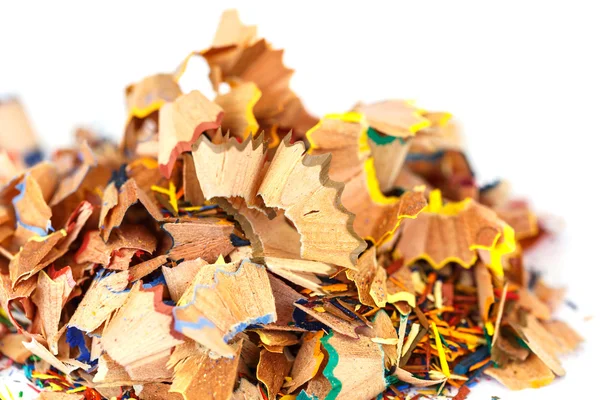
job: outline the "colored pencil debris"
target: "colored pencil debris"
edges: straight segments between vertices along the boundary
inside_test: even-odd
[[[15,100],[0,102],[0,308],[0,351],[11,363],[20,364],[42,399],[236,399],[259,400],[408,399],[410,395],[445,395],[464,400],[477,382],[488,375],[510,389],[538,388],[565,374],[559,356],[576,348],[583,338],[553,315],[565,292],[532,279],[523,264],[523,253],[550,234],[526,202],[512,200],[505,181],[480,186],[462,149],[457,127],[450,113],[425,111],[411,102],[398,100],[356,105],[352,110],[315,119],[288,86],[293,71],[282,63],[283,52],[257,36],[255,27],[242,25],[235,11],[226,11],[210,48],[192,53],[172,72],[147,77],[126,88],[128,115],[122,142],[116,145],[84,129],[77,130],[75,147],[55,152],[45,161],[21,105]],[[183,92],[178,83],[191,57],[206,59],[215,93]]]

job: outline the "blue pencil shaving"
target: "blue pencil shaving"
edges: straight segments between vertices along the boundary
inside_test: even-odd
[[[406,161],[409,162],[423,161],[432,162],[440,160],[444,155],[446,153],[443,151],[438,151],[430,154],[424,153],[409,153],[406,158]]]
[[[251,244],[249,240],[243,239],[232,233],[231,235],[230,233],[230,240],[233,246],[236,247],[240,247],[247,246]]]
[[[360,319],[359,318],[355,313],[349,310],[345,307],[340,304],[337,299],[336,300],[335,298],[330,301],[330,304],[334,305],[335,307],[341,311],[346,315],[356,320]]]
[[[482,361],[486,358],[490,356],[490,352],[488,346],[480,346],[476,351],[462,358],[455,366],[453,372],[458,375],[466,375],[471,367],[476,364]]]
[[[71,348],[78,348],[80,353],[76,360],[86,363],[89,363],[91,357],[90,352],[87,347],[85,341],[84,335],[82,331],[75,327],[68,327],[66,335],[67,342]]]
[[[467,381],[465,385],[470,388],[477,384],[477,378],[478,380],[481,376],[484,370],[493,365],[493,364],[492,360],[473,372],[471,376]]]
[[[296,326],[305,329],[309,331],[318,331],[322,330],[329,333],[331,328],[320,322],[316,321],[307,321],[308,314],[296,307],[295,307],[292,314],[292,318],[294,321]],[[302,305],[307,305],[308,301],[304,299],[300,299],[295,303]]]
[[[150,281],[142,285],[143,289],[149,289],[162,284],[166,286],[166,282],[165,278],[163,274],[161,274],[157,276],[157,277]]]
[[[43,161],[44,157],[44,153],[39,149],[34,149],[24,154],[23,159],[25,163],[28,167],[31,167],[37,164],[42,161]]]

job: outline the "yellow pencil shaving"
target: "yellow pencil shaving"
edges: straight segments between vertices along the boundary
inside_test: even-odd
[[[248,103],[245,112],[245,116],[247,124],[247,127],[245,128],[244,137],[245,138],[258,132],[259,125],[257,121],[253,112],[254,107],[261,97],[262,93],[255,84],[253,87],[253,95],[251,99]],[[277,127],[278,126],[274,125],[275,128],[273,131],[277,132]],[[231,87],[235,86],[235,84],[230,84]],[[274,137],[275,135],[279,140],[279,138],[275,133]]]
[[[446,126],[452,117],[453,116],[451,113],[447,112],[443,112],[438,122],[438,125],[442,127]]]
[[[410,265],[417,261],[422,259],[428,262],[433,268],[437,270],[441,269],[448,264],[452,262],[456,263],[467,269],[471,268],[477,260],[477,256],[478,255],[474,254],[472,259],[465,263],[462,259],[454,256],[448,257],[438,263],[431,258],[428,254],[423,253],[409,260],[405,261],[405,265]]]
[[[179,213],[177,201],[177,192],[175,186],[173,182],[169,182],[169,202],[177,214]]]
[[[75,393],[79,392],[84,391],[88,388],[84,386],[81,386],[76,388],[68,390],[67,389],[67,393],[72,394],[70,393]]]
[[[336,292],[345,291],[348,289],[348,285],[344,283],[335,283],[337,284],[333,284],[320,287],[323,289],[321,290],[323,290],[331,292]]]
[[[367,183],[367,190],[372,201],[377,204],[382,206],[389,205],[393,205],[398,203],[400,197],[388,196],[384,195],[380,187],[376,174],[373,157],[368,157],[364,162],[363,166]],[[403,214],[397,215],[396,224],[388,231],[384,233],[381,237],[377,238],[369,236],[365,237],[365,239],[374,242],[377,247],[387,242],[393,238],[393,235],[399,227],[403,219],[416,219],[421,212],[427,208],[427,206],[413,215]]]
[[[367,156],[367,157],[371,155],[371,149],[369,144],[368,129],[365,124],[363,128],[359,137],[358,144],[358,152],[360,156],[360,158],[363,158],[363,156]]]
[[[428,317],[439,326],[442,327],[447,327],[449,326],[447,322],[442,320],[438,317],[438,313],[435,313],[428,315]]]
[[[376,204],[383,205],[388,205],[397,203],[398,199],[397,197],[388,197],[383,194],[380,188],[379,182],[377,179],[374,164],[374,159],[370,156],[364,163],[364,168],[367,180],[367,187],[369,194],[371,198]],[[414,216],[401,216],[415,219],[416,215]]]
[[[498,233],[491,246],[487,247],[488,246],[474,245],[470,246],[470,250],[482,250],[489,251],[490,258],[488,266],[494,275],[499,278],[503,278],[504,274],[502,262],[502,256],[513,253],[516,249],[515,230],[507,224],[504,224],[502,234]],[[501,235],[504,239],[499,244]]]
[[[169,195],[169,190],[156,185],[152,185],[151,188],[151,190],[162,194]]]
[[[493,336],[494,334],[494,325],[489,321],[487,321],[484,325],[487,333],[489,336]]]
[[[278,134],[278,130],[279,128],[277,124],[273,124],[269,132],[271,139],[268,144],[268,148],[270,149],[278,147],[280,142],[280,138]]]
[[[41,242],[45,241],[48,237],[49,236],[41,236],[37,235],[29,238],[28,241]],[[67,233],[65,229],[62,229],[56,232],[60,233],[62,236],[66,237]]]
[[[448,336],[456,340],[470,344],[476,345],[479,344],[485,344],[486,342],[484,338],[482,337],[467,333],[461,332],[454,330],[446,328],[439,327],[438,329],[440,333],[444,335],[444,336]]]
[[[368,317],[375,314],[376,312],[380,310],[380,308],[376,307],[373,308],[373,309],[363,314],[364,317]]]
[[[177,200],[177,192],[175,186],[170,180],[168,189],[155,185],[151,185],[151,190],[169,196],[169,203],[177,215],[179,211]]]
[[[431,326],[434,336],[436,347],[438,350],[438,354],[442,371],[446,377],[450,376],[450,372],[449,367],[447,361],[445,352],[441,342],[440,336],[435,322],[431,322],[430,326]]]
[[[439,392],[435,389],[417,389],[417,393],[425,395],[437,395],[438,393]]]
[[[164,99],[159,99],[154,101],[149,105],[145,107],[135,107],[137,106],[132,107],[129,113],[128,117],[128,121],[135,117],[141,119],[145,118],[153,112],[159,110],[165,103]]]
[[[409,127],[409,131],[414,134],[423,129],[427,128],[431,126],[431,122],[428,120],[422,120],[424,121],[420,121],[414,124]]]
[[[469,369],[469,371],[474,371],[482,367],[487,364],[490,360],[490,357],[487,357],[487,358],[477,363],[472,365]]]
[[[442,306],[442,307],[431,310],[426,312],[425,315],[435,315],[440,314],[444,312],[452,312],[454,311],[454,307],[446,306]]]
[[[32,377],[36,379],[41,379],[45,380],[50,379],[59,379],[59,377],[53,375],[38,373],[34,373],[33,372]]]
[[[8,386],[8,385],[5,384],[5,388],[7,393],[8,393],[10,400],[14,400],[14,398],[10,389]]]
[[[97,187],[94,188],[94,193],[100,197],[101,199],[103,196],[103,192],[102,188],[101,188],[97,186]]]
[[[181,210],[184,211],[192,212],[195,211],[200,211],[202,208],[202,206],[191,206],[189,207],[182,207]]]
[[[157,169],[158,167],[158,161],[154,159],[146,157],[135,160],[128,165],[129,169],[140,165],[145,167],[148,169]]]
[[[429,201],[428,205],[424,210],[424,211],[438,214],[448,216],[455,216],[467,207],[467,206],[472,200],[471,198],[467,198],[461,201],[455,202],[448,202],[444,205],[443,203],[441,191],[439,189],[435,189],[430,192],[429,197]]]
[[[322,125],[322,120],[320,120],[317,124],[308,130],[305,134],[305,136],[309,143],[309,147],[307,153],[311,154],[314,150],[319,148],[314,141],[312,137],[313,133],[319,129]]]
[[[326,120],[327,119],[335,119],[340,120],[345,122],[360,123],[365,123],[365,118],[363,114],[358,112],[350,111],[351,112],[339,113],[333,113],[325,115]]]

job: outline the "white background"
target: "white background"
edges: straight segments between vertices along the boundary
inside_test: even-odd
[[[211,42],[222,9],[237,7],[244,23],[259,25],[259,34],[285,50],[285,63],[297,71],[291,84],[314,114],[344,111],[356,102],[392,98],[414,99],[425,109],[451,111],[463,125],[471,160],[482,183],[500,176],[510,180],[516,193],[531,198],[537,210],[563,216],[567,229],[543,256],[533,257],[536,268],[548,270],[548,281],[569,286],[568,296],[580,307],[576,313],[566,308],[560,312],[588,338],[584,348],[566,360],[567,377],[540,391],[506,392],[495,381],[480,385],[469,399],[489,399],[493,394],[504,399],[530,399],[534,395],[544,399],[575,398],[587,393],[594,399],[598,362],[598,272],[599,266],[598,145],[600,114],[600,28],[596,2],[482,1],[405,2],[338,2],[324,0],[288,2],[173,1],[41,2],[0,1],[0,95],[16,94],[23,100],[47,149],[69,144],[74,126],[81,124],[89,125],[116,139],[121,136],[125,116],[123,90],[126,85],[156,72],[170,72],[189,51],[207,48]],[[197,62],[185,85],[208,90],[207,67]]]

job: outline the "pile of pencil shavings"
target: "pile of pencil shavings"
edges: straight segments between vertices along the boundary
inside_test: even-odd
[[[564,290],[550,288],[539,279],[531,286],[522,259],[523,253],[546,235],[525,201],[511,201],[506,183],[477,186],[450,113],[422,111],[409,102],[396,100],[357,106],[351,111],[314,120],[288,85],[293,71],[283,66],[282,53],[256,37],[256,28],[242,25],[235,11],[225,13],[211,48],[190,54],[173,73],[150,76],[125,89],[129,114],[122,142],[119,146],[79,129],[76,148],[57,151],[43,162],[20,103],[8,100],[0,105],[0,184],[0,297],[2,313],[0,352],[23,367],[45,399],[357,399],[404,399],[413,394],[455,394],[464,400],[473,384],[488,375],[512,390],[544,386],[565,373],[557,356],[576,348],[582,339],[564,323],[553,319],[552,312],[562,301]],[[178,83],[191,56],[206,59],[215,90],[230,87],[211,101],[198,91],[183,94]]]

